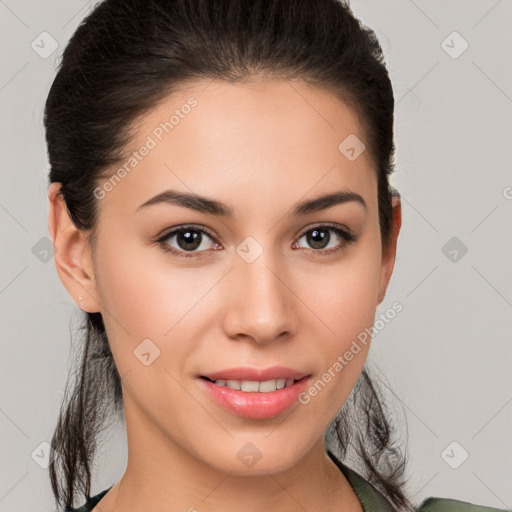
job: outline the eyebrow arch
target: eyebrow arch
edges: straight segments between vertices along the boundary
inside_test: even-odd
[[[167,190],[148,200],[137,208],[136,212],[149,206],[164,203],[183,207],[203,213],[230,218],[234,218],[234,212],[230,207],[219,201],[206,197],[191,193]],[[314,199],[301,202],[297,204],[291,212],[291,216],[301,216],[326,209],[336,205],[356,201],[366,209],[368,208],[362,196],[356,193],[345,190],[341,190],[333,193],[322,195]]]

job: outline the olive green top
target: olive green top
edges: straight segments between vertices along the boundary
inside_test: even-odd
[[[362,505],[364,512],[395,512],[396,510],[384,496],[374,487],[355,471],[343,464],[334,454],[329,447],[325,450],[331,459],[345,476],[353,488],[359,499]],[[454,499],[429,497],[422,502],[417,508],[417,512],[511,512],[512,509],[499,509],[470,503]],[[111,486],[98,494],[89,498],[85,504],[77,509],[72,508],[67,510],[71,512],[90,512],[102,498],[113,486]],[[340,510],[344,509],[340,505]]]

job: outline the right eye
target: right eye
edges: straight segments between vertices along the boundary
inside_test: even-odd
[[[212,236],[203,228],[188,226],[182,226],[167,233],[161,237],[156,241],[165,252],[169,252],[181,257],[196,257],[194,253],[203,252],[208,249],[204,247],[205,236],[214,242],[214,249],[220,247]],[[174,239],[177,246],[173,246],[166,241]],[[196,250],[202,247],[204,250]]]

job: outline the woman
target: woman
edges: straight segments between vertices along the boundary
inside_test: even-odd
[[[79,511],[109,512],[197,510],[361,511],[412,510],[414,506],[405,490],[405,457],[395,441],[391,423],[365,366],[376,309],[383,300],[393,269],[401,220],[400,197],[388,184],[393,167],[393,92],[377,38],[354,18],[348,6],[336,0],[225,1],[219,0],[105,0],[82,22],[68,44],[46,104],[45,125],[51,170],[49,177],[49,223],[59,278],[86,316],[84,353],[75,387],[63,406],[52,442],[55,458],[49,472],[57,504],[73,511],[77,492],[88,498]],[[122,479],[95,496],[90,496],[91,468],[97,438],[111,412],[125,414],[129,460]],[[497,510],[452,500],[429,498],[418,510]],[[352,446],[365,476],[344,463]],[[401,311],[397,302],[388,315]]]

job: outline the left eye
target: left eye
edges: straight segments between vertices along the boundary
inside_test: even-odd
[[[208,247],[204,247],[204,235],[212,241],[214,249],[221,247],[215,240],[205,229],[197,227],[181,227],[167,233],[156,241],[166,252],[171,252],[181,257],[194,257],[196,253],[208,249]],[[311,247],[305,249],[317,255],[337,252],[343,249],[351,242],[356,240],[356,236],[351,233],[336,226],[326,225],[321,225],[309,229],[302,234],[298,239],[306,238],[307,242]],[[343,243],[338,242],[334,247],[328,247],[331,237],[330,232],[335,232],[335,238],[340,239]],[[177,247],[173,246],[169,241],[176,238]],[[298,249],[298,242],[294,242],[293,247]]]
[[[299,240],[305,237],[308,243],[312,248],[313,253],[322,254],[333,253],[343,249],[351,242],[355,241],[356,239],[355,235],[336,226],[326,225],[321,225],[310,229],[309,229],[302,234]],[[334,232],[336,236],[335,238],[341,239],[344,243],[340,245],[339,241],[334,247],[328,247],[328,245],[331,240],[331,236],[328,232]],[[293,246],[298,246],[296,242]]]

